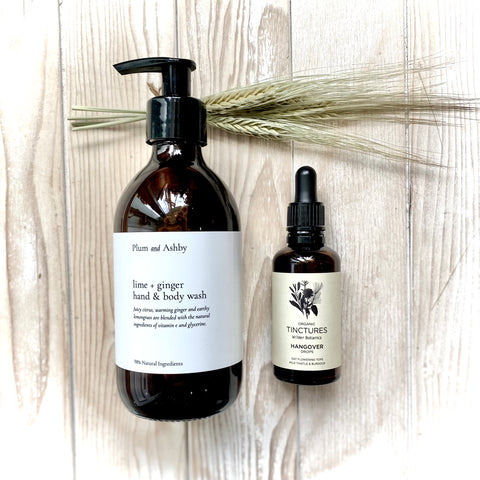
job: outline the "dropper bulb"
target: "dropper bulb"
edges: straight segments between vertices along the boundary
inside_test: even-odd
[[[297,170],[295,177],[295,198],[294,202],[290,203],[287,212],[287,229],[316,229],[320,231],[324,230],[324,208],[323,204],[317,201],[316,184],[316,172],[312,167],[304,166]]]
[[[300,203],[317,203],[316,184],[316,173],[314,169],[308,166],[305,166],[298,169],[296,173],[295,180],[295,202]]]

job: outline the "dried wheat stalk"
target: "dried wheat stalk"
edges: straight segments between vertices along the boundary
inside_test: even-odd
[[[425,91],[423,79],[430,84],[440,77],[444,64],[422,66],[409,64],[407,70],[403,64],[359,70],[346,70],[332,74],[308,75],[267,81],[214,94],[203,98],[207,111],[207,121],[210,126],[232,133],[257,137],[272,140],[305,142],[357,152],[364,152],[383,156],[392,160],[405,160],[406,155],[404,151],[378,141],[349,134],[336,127],[353,122],[368,121],[410,123],[430,125],[447,125],[455,122],[447,122],[443,116],[438,120],[439,113],[447,112],[467,114],[477,109],[478,100],[452,95],[441,95]],[[110,114],[104,117],[70,117],[74,130],[97,128],[145,120],[145,112],[140,111],[81,107],[73,107],[74,110],[92,111]],[[411,160],[429,163],[427,160],[415,155],[409,155]],[[160,94],[159,89],[149,83],[150,89],[155,96]]]

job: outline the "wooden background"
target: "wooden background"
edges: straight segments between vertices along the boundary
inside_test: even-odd
[[[193,88],[195,96],[311,68],[333,69],[361,64],[379,65],[432,56],[457,62],[441,73],[445,85],[435,89],[480,97],[480,9],[476,0],[197,0],[108,0],[25,0],[0,3],[0,271],[0,466],[2,478],[103,479],[320,479],[371,478],[375,479],[480,478],[478,459],[480,419],[480,332],[479,114],[459,119],[457,127],[363,124],[351,129],[412,151],[425,153],[449,168],[431,168],[393,164],[364,155],[235,137],[211,131],[204,153],[208,163],[230,187],[239,205],[243,229],[246,374],[239,401],[223,415],[191,423],[155,423],[135,418],[124,409],[115,390],[114,366],[112,276],[112,223],[115,204],[124,186],[149,158],[142,125],[72,134],[66,119],[74,104],[142,109],[149,95],[146,75],[121,77],[111,68],[112,63],[144,56],[183,56],[197,61]],[[317,168],[319,196],[326,206],[328,244],[340,253],[343,273],[344,366],[342,379],[334,385],[314,388],[289,386],[273,379],[270,362],[270,276],[272,255],[284,245],[286,207],[291,198],[293,172],[304,163]]]

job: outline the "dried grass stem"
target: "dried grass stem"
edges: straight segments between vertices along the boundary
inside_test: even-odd
[[[203,98],[207,111],[207,120],[209,125],[231,133],[276,140],[307,142],[352,151],[381,155],[393,160],[405,159],[404,151],[377,141],[349,134],[335,128],[340,124],[365,121],[396,122],[406,122],[428,125],[443,125],[455,123],[451,116],[437,115],[442,112],[465,115],[478,109],[478,99],[465,98],[455,95],[443,95],[426,91],[424,85],[433,85],[432,89],[441,84],[441,74],[445,68],[446,64],[431,64],[421,65],[410,63],[405,74],[404,64],[358,70],[344,70],[333,74],[307,75],[261,82],[256,84],[229,90]],[[76,110],[110,114],[106,116],[82,117],[70,117],[75,130],[103,127],[139,121],[145,119],[145,112],[134,110],[106,109],[94,107],[72,107]],[[149,87],[155,96],[160,93],[156,87],[149,83]],[[410,159],[424,162],[428,161],[411,155]],[[408,94],[405,87],[406,75],[409,83]]]

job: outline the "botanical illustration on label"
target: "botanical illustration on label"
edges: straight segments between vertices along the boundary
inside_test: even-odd
[[[168,374],[177,373],[191,373],[214,370],[230,366],[242,360],[241,269],[241,232],[126,232],[114,234],[115,342],[116,364],[125,369],[139,372]]]
[[[301,274],[273,272],[272,278],[272,361],[274,365],[287,369],[316,371],[336,368],[341,365],[341,272]]]
[[[321,291],[323,284],[314,283],[311,287],[308,281],[304,280],[304,281],[293,283],[290,287],[291,294],[294,300],[290,300],[290,304],[299,309],[307,319],[312,312],[316,317],[318,314],[318,309],[317,304],[319,304],[321,300]]]

